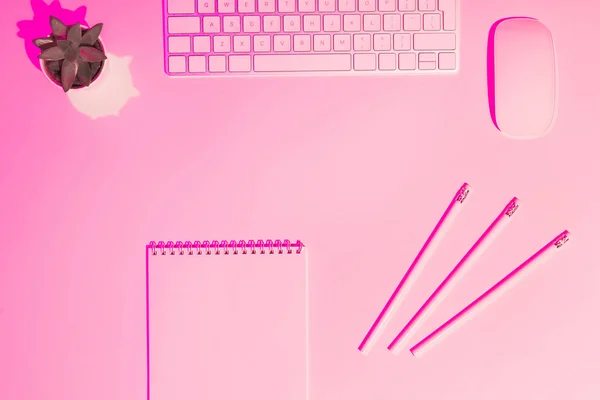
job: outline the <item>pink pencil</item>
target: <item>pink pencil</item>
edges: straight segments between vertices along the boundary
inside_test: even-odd
[[[431,313],[445,298],[450,293],[453,288],[468,271],[481,255],[486,251],[489,246],[508,224],[519,207],[519,201],[515,196],[508,204],[477,241],[422,306],[391,343],[387,348],[397,355],[405,346],[408,340],[413,336],[415,332]]]
[[[446,234],[472,189],[468,183],[464,183],[457,192],[413,262],[368,332],[358,348],[365,356],[369,352],[383,331],[387,323],[392,316],[396,309],[403,300],[415,282],[434,252],[435,249],[445,234]]]
[[[545,262],[560,249],[570,238],[570,233],[565,230],[519,266],[512,271],[479,297],[458,313],[410,349],[411,353],[416,356],[422,355],[436,343],[440,342],[442,338],[448,335],[473,317],[488,305],[491,304],[537,267]]]

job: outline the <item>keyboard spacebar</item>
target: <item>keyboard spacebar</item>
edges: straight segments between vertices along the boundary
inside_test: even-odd
[[[254,70],[257,72],[310,72],[339,71],[351,71],[351,54],[292,54],[284,55],[270,54],[268,55],[254,55]]]

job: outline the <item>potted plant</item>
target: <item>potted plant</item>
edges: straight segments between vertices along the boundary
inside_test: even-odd
[[[80,23],[68,26],[52,15],[50,21],[52,32],[50,36],[36,39],[32,42],[42,51],[39,57],[42,70],[49,80],[59,86],[66,92],[72,89],[80,89],[88,86],[100,76],[105,64],[106,56],[103,44],[99,37],[104,24],[98,24],[90,28],[82,27]]]

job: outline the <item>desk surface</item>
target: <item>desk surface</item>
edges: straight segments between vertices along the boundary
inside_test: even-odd
[[[598,121],[600,81],[593,52],[599,4],[588,0],[573,8],[568,1],[531,0],[482,2],[462,0],[461,72],[453,77],[221,79],[188,80],[170,79],[163,72],[160,0],[88,0],[87,22],[105,22],[103,38],[111,53],[132,57],[131,70],[139,96],[131,100],[118,117],[91,119],[77,112],[60,90],[50,85],[25,56],[23,39],[16,37],[16,21],[31,18],[30,2],[23,0],[0,14],[4,56],[1,84],[2,134],[0,180],[3,190],[0,231],[3,257],[0,278],[0,355],[0,397],[7,399],[145,399],[144,245],[149,241],[260,238],[302,239],[310,248],[312,327],[311,399],[487,399],[590,399],[600,397],[596,363],[600,354],[598,312],[600,281],[597,228],[600,222],[598,175],[600,169]],[[489,119],[486,83],[486,45],[488,30],[495,20],[516,14],[537,17],[553,31],[560,71],[558,120],[551,134],[539,140],[513,141],[500,136]],[[561,231],[568,228],[575,235],[563,253],[490,309],[421,359],[388,356],[382,348],[514,195],[523,200],[522,211],[417,336],[423,336]],[[474,187],[474,194],[410,298],[373,355],[363,359],[355,348],[431,230],[455,190],[466,180]],[[63,7],[73,9],[81,4],[75,0],[64,0]]]

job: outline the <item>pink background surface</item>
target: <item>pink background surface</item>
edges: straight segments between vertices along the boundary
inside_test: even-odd
[[[0,327],[0,398],[8,400],[41,399],[142,400],[146,397],[144,246],[150,240],[180,240],[278,238],[301,239],[310,247],[311,289],[311,399],[399,399],[598,399],[600,391],[597,375],[600,286],[597,225],[600,221],[597,179],[599,169],[597,124],[600,82],[593,54],[599,5],[590,0],[573,5],[565,1],[521,0],[462,2],[461,71],[457,76],[378,78],[360,77],[328,78],[172,80],[163,73],[161,2],[108,0],[88,2],[88,23],[105,22],[104,42],[112,53],[132,56],[133,80],[141,95],[131,101],[119,116],[93,120],[75,111],[65,96],[32,66],[16,33],[16,21],[32,17],[28,1],[20,0],[0,14],[5,70],[0,74],[2,129],[0,181],[3,193],[1,210]],[[510,141],[496,131],[488,114],[486,79],[487,32],[494,21],[512,15],[536,16],[553,32],[560,72],[558,118],[550,135],[534,141]],[[421,338],[565,228],[575,235],[560,255],[496,304],[419,360],[405,354],[393,358],[384,347],[513,195],[524,203],[512,223],[417,335]],[[378,347],[366,359],[355,349],[458,187],[465,180],[475,188],[472,197]],[[80,2],[64,0],[63,6],[74,10]]]

